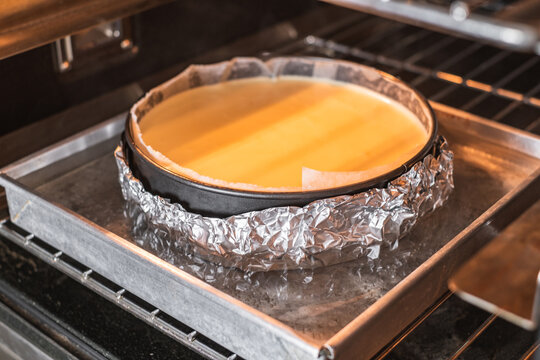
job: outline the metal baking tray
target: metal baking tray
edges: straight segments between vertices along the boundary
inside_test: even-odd
[[[374,270],[367,270],[357,261],[314,270],[312,282],[305,284],[305,278],[291,271],[282,289],[288,296],[275,298],[266,286],[277,283],[281,274],[271,272],[258,275],[266,278],[259,287],[244,289],[232,288],[218,282],[204,281],[190,273],[190,264],[184,264],[183,270],[159,258],[137,244],[131,234],[129,222],[124,216],[124,203],[117,180],[117,171],[112,152],[123,130],[125,113],[2,169],[0,183],[5,189],[11,221],[37,237],[173,317],[243,357],[260,359],[293,358],[303,359],[370,358],[447,290],[447,280],[454,270],[540,196],[540,138],[433,102],[441,133],[446,136],[455,154],[455,190],[444,207],[424,217],[407,237],[401,240],[397,250],[384,249]]]

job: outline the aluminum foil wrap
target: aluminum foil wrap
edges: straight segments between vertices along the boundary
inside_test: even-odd
[[[147,192],[140,181],[132,175],[120,146],[115,151],[122,193],[126,201],[126,215],[132,219],[139,237],[143,236],[157,254],[168,259],[192,255],[226,267],[234,267],[249,271],[259,271],[315,268],[352,260],[365,256],[370,259],[376,259],[383,248],[396,249],[399,240],[412,228],[420,216],[443,205],[453,188],[453,156],[444,138],[440,137],[435,146],[434,152],[417,163],[407,172],[382,188],[375,188],[358,194],[317,200],[303,207],[278,207],[236,215],[224,219],[207,217],[186,211],[181,205]],[[158,103],[179,92],[195,87],[246,77],[293,75],[332,79],[357,84],[378,92],[401,103],[414,113],[427,129],[431,126],[429,109],[422,105],[417,94],[404,84],[372,68],[343,61],[290,57],[272,59],[266,62],[253,58],[238,58],[211,65],[193,65],[177,76],[152,90],[131,109],[131,119],[137,122]]]
[[[365,256],[371,259],[377,259],[382,248],[395,249],[399,241],[415,224],[420,216],[443,205],[453,189],[453,156],[445,139],[440,137],[436,145],[437,156],[428,155],[404,174],[392,181],[385,188],[374,188],[361,193],[318,200],[303,207],[279,207],[250,212],[225,218],[212,218],[188,212],[179,204],[146,191],[140,181],[133,176],[120,146],[114,151],[119,171],[119,179],[123,195],[129,206],[136,206],[141,210],[133,214],[143,215],[147,233],[152,235],[150,241],[160,240],[160,252],[166,252],[169,259],[174,251],[184,256],[186,252],[221,265],[251,271],[265,271],[281,269],[313,268],[349,261]],[[141,224],[141,218],[133,220]]]

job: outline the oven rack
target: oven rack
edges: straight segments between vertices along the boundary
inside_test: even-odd
[[[240,357],[217,344],[196,331],[163,313],[156,308],[107,279],[55,248],[40,240],[32,234],[26,232],[15,225],[7,217],[0,221],[0,235],[26,250],[38,258],[116,305],[197,353],[211,360],[241,360]]]
[[[428,99],[531,132],[540,134],[540,84],[536,80],[540,74],[540,56],[514,52],[408,25],[365,14],[359,14],[352,25],[346,25],[337,30],[319,32],[313,35],[308,35],[291,44],[260,54],[266,57],[277,55],[297,55],[320,56],[348,60],[376,67],[400,78],[419,90]],[[535,84],[530,85],[532,78]]]
[[[365,12],[392,19],[443,31],[454,34],[489,42],[510,48],[523,51],[533,51],[540,55],[540,4],[535,0],[394,0],[323,0],[323,1],[348,8]]]
[[[410,335],[431,316],[437,311],[439,311],[448,306],[450,298],[454,296],[451,292],[447,292],[418,318],[412,323],[399,335],[370,360],[396,359],[400,359],[399,355],[394,358],[393,353],[399,345],[411,340],[407,338]],[[494,314],[488,314],[485,318],[470,334],[461,345],[454,350],[450,356],[440,357],[449,360],[455,360],[460,359],[463,354],[469,349],[481,335],[494,326],[495,321],[500,318]],[[517,353],[515,358],[521,360],[529,360],[540,348],[540,340],[537,340],[518,357]]]
[[[38,258],[134,316],[195,352],[206,358],[213,360],[242,360],[235,354],[182,323],[169,317],[151,305],[58,250],[16,226],[6,217],[0,221],[0,235],[16,244]],[[372,360],[382,360],[392,355],[392,351],[404,341],[435,312],[448,304],[448,300],[453,296],[450,292],[447,292],[391,342],[372,358]],[[494,322],[498,317],[494,315],[488,315],[485,319],[455,351],[448,359],[453,360],[458,359]],[[528,348],[518,359],[522,360],[529,360],[540,347],[540,340]],[[331,357],[321,357],[320,360],[331,359]]]

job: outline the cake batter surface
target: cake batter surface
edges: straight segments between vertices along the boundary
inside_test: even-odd
[[[417,118],[401,104],[365,88],[335,81],[299,77],[285,76],[274,79],[256,78],[230,81],[214,85],[203,86],[179,93],[163,101],[151,110],[137,123],[132,123],[135,142],[148,155],[164,167],[179,175],[212,185],[251,191],[296,191],[317,190],[350,184],[378,176],[398,167],[418,153],[428,141],[428,133]]]

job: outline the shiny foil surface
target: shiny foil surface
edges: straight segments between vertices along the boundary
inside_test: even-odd
[[[140,181],[133,176],[120,146],[114,152],[119,171],[119,180],[127,208],[136,206],[139,211],[126,211],[126,215],[135,214],[138,219],[131,219],[141,233],[146,234],[150,242],[160,238],[159,250],[167,259],[176,254],[183,256],[187,253],[226,267],[234,267],[248,271],[262,271],[319,267],[353,260],[364,256],[373,259],[378,258],[381,250],[396,249],[400,239],[407,234],[421,216],[443,205],[453,189],[453,156],[444,137],[439,137],[434,152],[415,164],[409,171],[390,182],[383,188],[375,188],[353,195],[341,196],[317,200],[303,207],[278,207],[222,218],[206,217],[187,211],[179,204],[146,191]]]

